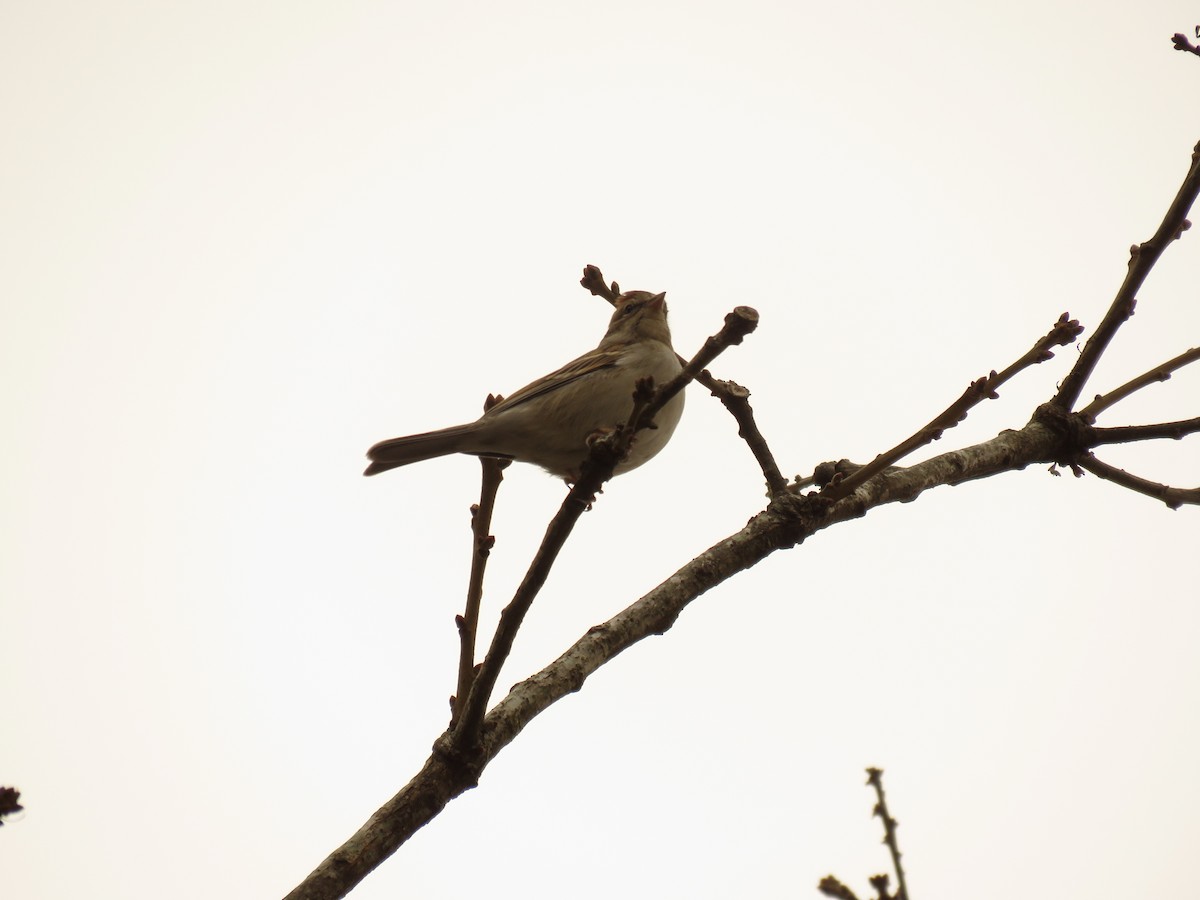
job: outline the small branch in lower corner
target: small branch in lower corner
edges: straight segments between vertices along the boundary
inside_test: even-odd
[[[0,827],[4,824],[2,820],[6,816],[23,811],[24,807],[18,802],[20,797],[20,791],[11,787],[0,787]]]
[[[885,835],[884,841],[889,848],[898,884],[897,892],[894,896],[895,900],[909,900],[896,833],[897,821],[889,815],[882,784],[883,770],[869,766],[868,771],[868,783],[876,789],[877,801],[873,814],[879,816],[884,823]],[[879,892],[881,898],[886,897],[887,875],[872,877],[871,882]]]
[[[875,788],[877,801],[872,814],[880,817],[884,824],[885,835],[884,842],[889,849],[898,886],[895,894],[890,891],[891,876],[887,874],[877,874],[868,878],[868,882],[877,894],[874,900],[908,900],[908,893],[896,836],[897,821],[893,819],[888,811],[882,785],[882,770],[871,766],[867,771],[869,784]],[[822,879],[818,886],[820,892],[837,900],[858,900],[857,896],[847,886],[834,876],[830,875]]]

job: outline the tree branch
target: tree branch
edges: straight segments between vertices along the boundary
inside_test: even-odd
[[[495,539],[489,532],[497,493],[505,470],[512,460],[480,456],[481,470],[481,484],[480,503],[471,507],[473,548],[467,596],[463,615],[455,618],[460,640],[460,657],[456,693],[451,699],[451,727],[458,721],[463,701],[468,696],[476,674],[475,651],[484,576],[488,559]],[[503,399],[489,394],[485,406],[485,411]]]
[[[1200,348],[1191,348],[1178,356],[1153,368],[1106,394],[1096,396],[1092,403],[1080,411],[1080,415],[1093,424],[1099,414],[1145,386],[1169,380],[1173,372],[1200,358]]]
[[[1063,410],[1072,410],[1105,350],[1122,324],[1133,315],[1137,293],[1165,248],[1191,226],[1186,217],[1200,190],[1200,142],[1194,148],[1188,173],[1154,236],[1143,244],[1132,247],[1127,275],[1103,320],[1087,343],[1072,369],[1062,383],[1052,402]]]
[[[726,316],[724,326],[718,334],[707,339],[694,358],[684,366],[679,374],[648,397],[637,401],[629,423],[616,434],[594,442],[580,479],[572,488],[549,526],[535,557],[512,600],[502,612],[490,647],[476,675],[454,732],[455,749],[460,753],[469,751],[478,741],[483,724],[485,711],[501,669],[509,654],[521,623],[544,583],[554,562],[582,513],[589,508],[601,486],[611,477],[615,467],[626,454],[636,432],[652,425],[654,416],[710,362],[731,345],[739,344],[757,326],[758,314],[750,307],[738,307]]]
[[[1100,462],[1088,451],[1093,444],[1115,436],[1119,429],[1096,429],[1071,408],[1121,322],[1132,312],[1134,293],[1165,246],[1186,227],[1185,214],[1200,189],[1200,148],[1198,144],[1189,174],[1155,237],[1135,251],[1127,278],[1105,318],[1053,400],[1039,408],[1023,429],[1005,431],[988,441],[945,453],[902,469],[889,463],[939,436],[1014,374],[1050,356],[1049,347],[1073,341],[1082,329],[1064,314],[1052,331],[1009,368],[972,383],[960,399],[908,441],[856,472],[835,478],[820,495],[774,490],[766,507],[738,531],[704,551],[626,609],[584,634],[553,663],[513,687],[490,711],[485,711],[516,629],[533,600],[566,536],[623,454],[637,429],[648,425],[661,404],[693,377],[709,386],[712,377],[701,369],[722,349],[753,329],[758,314],[742,306],[728,316],[721,336],[711,339],[680,376],[648,398],[639,394],[638,407],[627,426],[594,443],[580,479],[547,530],[547,536],[516,595],[502,615],[492,646],[470,691],[460,722],[435,740],[433,752],[418,774],[290,894],[287,900],[329,900],[343,896],[458,795],[474,786],[487,765],[535,718],[559,700],[582,687],[592,673],[637,642],[670,629],[685,607],[704,593],[780,550],[796,547],[821,530],[864,515],[880,505],[914,500],[931,487],[957,484],[1042,463],[1071,465],[1176,506],[1200,502],[1200,489],[1185,490],[1152,483]],[[582,283],[609,300],[620,288],[604,284],[598,269],[589,266]],[[1142,427],[1141,439],[1162,436],[1169,427],[1191,430],[1193,420]]]
[[[1177,33],[1172,36],[1172,40],[1174,45],[1174,49],[1200,55],[1200,48],[1190,42],[1186,36],[1181,33]]]
[[[882,785],[882,770],[872,767],[867,769],[868,775],[868,783],[874,787],[877,797],[877,803],[872,813],[883,821],[885,834],[884,841],[888,846],[897,878],[898,889],[894,900],[908,900],[907,890],[896,833],[897,821],[889,814]],[[886,891],[886,879],[883,884]]]
[[[606,283],[600,269],[596,265],[586,264],[584,270],[584,274],[579,283],[594,295],[600,296],[607,300],[610,304],[615,306],[621,294],[618,282],[614,281],[610,285]]]
[[[1088,442],[1091,447],[1120,443],[1138,442],[1147,440],[1168,438],[1177,440],[1200,431],[1200,417],[1181,421],[1134,426],[1127,426],[1107,428],[1091,428],[1092,439]]]
[[[944,431],[955,426],[966,418],[970,410],[984,400],[998,398],[997,388],[1025,369],[1053,358],[1051,347],[1069,344],[1075,340],[1084,328],[1065,311],[1046,335],[1041,338],[1021,357],[1000,373],[993,371],[987,376],[972,382],[959,398],[920,430],[897,446],[879,455],[871,462],[843,478],[832,480],[822,493],[829,499],[836,500],[849,495],[859,486],[885,470],[899,460],[925,445],[941,438]]]
[[[876,506],[912,500],[931,487],[958,483],[1062,459],[1073,452],[1059,432],[1036,420],[1017,431],[1006,431],[987,442],[950,452],[877,477],[834,504],[820,495],[798,496],[788,491],[776,497],[740,530],[707,549],[630,606],[606,622],[590,629],[553,663],[518,684],[486,714],[477,745],[463,745],[451,731],[440,737],[422,771],[288,896],[288,900],[330,900],[341,897],[453,799],[474,785],[484,769],[534,718],[562,698],[580,689],[593,672],[642,639],[668,631],[685,607],[706,592],[779,550],[793,548],[822,529],[862,516]]]
[[[827,896],[835,898],[835,900],[858,900],[857,895],[849,888],[832,875],[828,875],[823,878],[818,885],[818,890]]]
[[[1200,488],[1188,489],[1177,488],[1147,480],[1101,461],[1092,454],[1087,452],[1074,460],[1074,464],[1102,478],[1139,493],[1158,499],[1174,510],[1185,504],[1200,504]]]
[[[714,381],[715,389],[711,392],[721,402],[734,418],[738,425],[738,435],[746,442],[759,464],[767,484],[767,496],[772,497],[782,493],[788,489],[788,481],[782,474],[770,449],[755,420],[753,410],[748,401],[751,392],[746,388],[732,381]]]
[[[766,443],[754,420],[753,412],[748,402],[749,391],[733,382],[716,379],[706,369],[696,373],[695,380],[708,389],[713,396],[717,397],[738,423],[740,435],[746,442],[763,472],[768,486],[768,497],[787,489],[787,481],[783,477]],[[619,285],[615,280],[608,286],[601,271],[597,266],[588,263],[585,267],[580,283],[594,295],[601,296],[614,306],[620,295]],[[687,364],[683,357],[679,356],[680,364]]]
[[[18,802],[20,797],[20,791],[15,788],[5,786],[0,788],[0,826],[4,825],[3,818],[21,811],[25,808]]]

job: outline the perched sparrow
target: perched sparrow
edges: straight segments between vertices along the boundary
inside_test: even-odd
[[[605,335],[595,349],[503,399],[473,423],[379,442],[367,452],[371,463],[363,473],[370,476],[392,468],[453,453],[505,458],[536,464],[552,474],[573,482],[579,478],[581,465],[588,454],[588,439],[629,421],[636,381],[649,375],[659,387],[679,373],[682,367],[671,345],[664,294],[634,291],[621,294]],[[655,416],[656,427],[639,432],[626,459],[614,470],[617,475],[647,462],[667,444],[681,416],[685,397],[681,391]]]

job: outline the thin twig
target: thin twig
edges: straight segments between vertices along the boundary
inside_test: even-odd
[[[1137,492],[1159,500],[1172,509],[1176,509],[1185,504],[1200,505],[1200,488],[1188,489],[1178,488],[1150,481],[1103,462],[1089,453],[1074,459],[1074,464],[1102,478]]]
[[[615,281],[607,284],[601,271],[597,266],[589,264],[584,267],[584,274],[580,281],[581,285],[594,295],[600,296],[615,307],[620,295],[619,283]],[[695,380],[714,393],[720,390],[720,383],[706,370],[696,374]],[[686,364],[686,360],[680,355],[676,354],[681,364]]]
[[[25,808],[18,802],[20,797],[20,791],[12,787],[0,787],[0,826],[3,826],[3,817],[22,811]]]
[[[455,617],[460,639],[460,655],[456,694],[451,700],[451,728],[457,722],[462,703],[469,694],[476,672],[475,651],[484,576],[488,559],[495,539],[489,532],[498,488],[503,479],[503,470],[510,464],[511,460],[480,456],[481,468],[480,502],[471,507],[472,557],[467,597],[463,615]],[[485,405],[485,411],[503,398],[489,395]]]
[[[818,885],[818,890],[827,896],[835,898],[835,900],[858,900],[857,895],[834,876],[828,875],[823,878]]]
[[[502,612],[489,649],[476,674],[454,731],[456,748],[465,751],[477,744],[486,708],[500,671],[510,652],[517,632],[525,616],[544,583],[553,564],[579,518],[588,506],[588,502],[581,502],[577,494],[578,484],[570,492],[550,524],[534,558],[512,600]]]
[[[1099,414],[1140,389],[1151,384],[1164,382],[1170,379],[1173,372],[1192,362],[1200,359],[1200,346],[1188,350],[1176,357],[1153,368],[1108,393],[1096,396],[1092,403],[1079,411],[1086,421],[1094,423]]]
[[[614,280],[610,285],[606,283],[600,269],[596,265],[589,264],[584,267],[584,274],[579,283],[594,295],[600,296],[607,300],[610,304],[615,306],[620,296],[619,284]]]
[[[882,770],[874,767],[867,768],[868,776],[868,783],[874,787],[877,795],[877,803],[873,813],[883,820],[885,832],[884,842],[888,845],[898,883],[898,890],[895,896],[897,900],[908,900],[908,894],[896,834],[897,822],[889,814],[882,784]]]
[[[1127,274],[1103,320],[1086,345],[1051,402],[1063,410],[1073,409],[1102,355],[1120,327],[1134,312],[1137,293],[1157,261],[1168,245],[1179,237],[1190,225],[1186,217],[1200,190],[1200,142],[1193,150],[1188,173],[1154,236],[1142,244],[1133,246]]]
[[[750,390],[732,381],[715,381],[717,388],[713,393],[734,418],[738,425],[738,433],[748,445],[759,464],[767,484],[767,496],[773,497],[789,489],[787,479],[783,476],[765,439],[755,421],[753,410],[748,401]]]
[[[787,481],[783,477],[765,440],[755,422],[752,409],[747,401],[749,391],[734,382],[719,380],[704,368],[695,375],[695,381],[708,389],[713,396],[717,397],[738,423],[740,436],[744,439],[758,462],[768,486],[768,496],[773,496],[787,489]],[[594,295],[601,296],[614,306],[620,295],[617,281],[607,284],[600,269],[594,265],[588,264],[585,268],[580,283]],[[677,354],[681,363],[686,365],[686,361]]]
[[[661,389],[647,409],[647,414],[651,417],[688,383],[699,378],[707,365],[730,346],[739,345],[745,337],[757,328],[759,317],[757,311],[747,306],[738,306],[731,312],[726,314],[723,327],[717,335],[710,336],[692,359],[684,364],[681,372]]]
[[[797,493],[806,488],[814,486],[823,488],[836,478],[846,478],[863,468],[865,464],[858,464],[844,458],[837,461],[828,461],[818,464],[814,469],[813,473],[807,476],[797,476],[789,486],[789,492]],[[883,470],[883,474],[900,471],[902,467],[896,466],[889,466]]]
[[[794,549],[822,530],[862,517],[875,507],[914,500],[926,491],[941,486],[960,484],[1065,458],[1068,449],[1059,432],[1034,419],[1018,430],[1006,431],[974,447],[959,448],[917,463],[865,485],[855,496],[832,506],[817,497],[799,497],[790,492],[775,498],[743,527],[690,560],[645,595],[607,621],[589,629],[556,660],[518,684],[486,714],[480,746],[457,751],[452,733],[437,737],[432,754],[418,773],[344,842],[337,847],[287,896],[287,900],[333,900],[344,896],[455,798],[477,785],[479,774],[540,715],[564,698],[582,689],[593,674],[647,637],[667,633],[692,601],[778,552]]]
[[[969,410],[984,400],[998,398],[997,388],[1025,369],[1053,358],[1051,347],[1071,344],[1084,328],[1067,313],[1063,313],[1048,333],[1037,341],[1025,354],[1000,373],[993,371],[987,376],[972,382],[960,397],[919,431],[895,447],[878,456],[871,462],[844,478],[833,480],[821,493],[830,500],[837,500],[850,494],[867,481],[917,449],[940,438],[944,431],[955,426],[966,418]]]
[[[650,426],[656,413],[692,380],[699,371],[729,346],[739,343],[757,325],[757,312],[747,307],[739,307],[726,316],[725,325],[716,336],[708,338],[696,356],[684,366],[680,374],[654,392],[651,397],[639,396],[629,423],[612,434],[593,442],[579,478],[550,524],[534,558],[512,600],[502,612],[489,649],[475,677],[453,736],[454,748],[466,753],[478,743],[485,713],[501,669],[510,652],[520,625],[544,583],[554,562],[581,515],[589,508],[601,486],[611,477],[616,466],[625,455],[637,431]]]
[[[1091,428],[1089,444],[1091,447],[1120,443],[1127,443],[1158,439],[1173,439],[1178,440],[1190,434],[1200,432],[1200,417],[1192,419],[1144,425],[1106,428]]]
[[[1174,45],[1174,49],[1200,55],[1200,48],[1190,42],[1186,36],[1180,33],[1176,33],[1171,37]]]

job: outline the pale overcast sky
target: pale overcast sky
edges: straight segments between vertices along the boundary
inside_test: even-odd
[[[508,392],[596,344],[609,308],[576,285],[586,262],[630,288],[667,291],[677,349],[689,355],[737,303],[759,309],[761,329],[712,368],[750,388],[762,428],[789,476],[840,456],[866,460],[924,424],[975,378],[1016,359],[1067,309],[1093,331],[1123,277],[1130,245],[1152,235],[1184,175],[1200,130],[1200,59],[1171,50],[1170,35],[1200,25],[1200,6],[1187,3],[387,3],[46,3],[6,3],[0,15],[0,297],[0,384],[7,450],[0,486],[0,783],[19,787],[28,811],[0,829],[0,892],[13,900],[281,897],[413,775],[446,722],[470,543],[467,510],[478,494],[477,462],[458,456],[364,480],[363,453],[375,440],[473,419],[488,391]],[[1195,562],[1200,513],[1038,468],[927,495],[826,532],[704,596],[665,637],[641,643],[531,725],[461,798],[363,883],[353,898],[806,898],[830,871],[867,897],[866,876],[888,867],[863,768],[884,767],[914,898],[1162,897],[1194,894],[1200,826],[1200,601]],[[762,477],[720,405],[695,387],[672,445],[650,464],[614,482],[583,521],[531,613],[498,688],[503,692],[762,508]],[[1103,391],[1200,342],[1200,233],[1171,247],[1087,392]],[[514,467],[501,490],[485,617],[507,601],[564,490],[535,468]],[[1067,347],[917,458],[1024,425],[1076,356]],[[1186,371],[1111,411],[1102,425],[1197,416],[1200,372]],[[1195,487],[1200,475],[1195,438],[1106,455],[1144,476]]]

